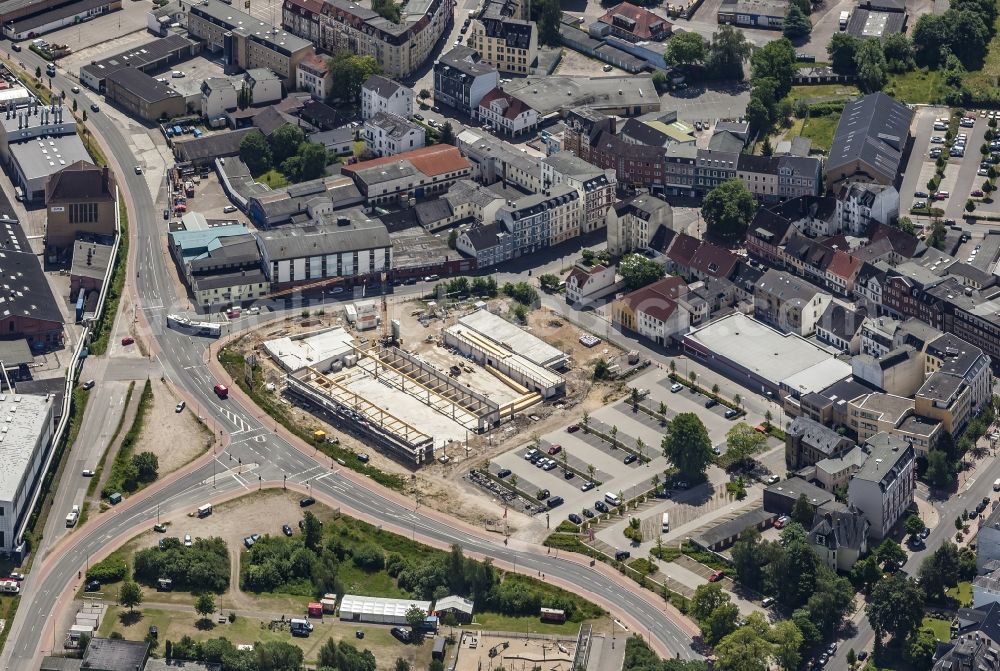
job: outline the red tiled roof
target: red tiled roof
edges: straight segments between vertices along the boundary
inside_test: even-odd
[[[639,289],[628,294],[622,299],[628,307],[635,311],[643,312],[661,320],[665,320],[671,316],[677,307],[676,299],[687,286],[685,281],[680,276],[668,276],[656,282]]]
[[[329,69],[329,64],[327,59],[315,54],[313,54],[303,59],[299,66],[306,66],[316,72],[326,74]]]
[[[416,168],[428,176],[435,176],[444,173],[458,171],[469,168],[469,162],[464,158],[456,147],[444,144],[432,145],[434,146],[420,148],[392,156],[378,158],[343,167],[341,173],[350,174],[386,164],[402,161],[408,161]]]
[[[682,233],[676,236],[667,253],[668,258],[680,265],[686,267],[690,266],[691,262],[701,243],[697,238]]]
[[[859,272],[862,262],[842,250],[836,250],[826,270],[836,276],[847,280],[854,276]]]
[[[728,250],[711,243],[703,242],[696,251],[691,261],[692,268],[708,276],[716,278],[727,278],[732,272],[738,260],[737,256]]]
[[[513,96],[497,87],[484,95],[480,102],[480,106],[489,109],[494,101],[502,100],[501,106],[503,110],[501,116],[507,119],[513,120],[523,113],[533,108]],[[506,103],[505,107],[502,103]]]
[[[658,23],[664,24],[664,31],[669,32],[673,25],[665,19],[647,10],[627,2],[624,2],[612,8],[598,21],[610,25],[615,25],[613,16],[618,15],[631,20],[634,24],[629,32],[642,39],[650,39],[653,35],[650,27]],[[625,29],[625,26],[617,25],[617,27]]]

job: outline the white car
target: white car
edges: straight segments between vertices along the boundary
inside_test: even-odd
[[[988,169],[982,168],[980,168],[977,172],[978,177],[979,176],[988,176]]]
[[[932,136],[930,140],[931,143],[936,144],[942,144],[945,142],[944,141],[943,137],[939,136]]]
[[[679,392],[683,389],[682,385],[678,383],[674,383],[671,387],[671,392],[675,393]]]
[[[191,547],[193,544],[191,535],[189,533],[184,535],[184,546],[187,547]]]

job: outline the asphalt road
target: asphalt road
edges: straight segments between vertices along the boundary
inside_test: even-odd
[[[250,490],[255,484],[253,474],[271,482],[287,476],[290,482],[309,483],[313,491],[325,493],[352,509],[390,524],[410,527],[415,537],[447,544],[458,543],[468,550],[582,587],[581,591],[619,605],[622,614],[627,613],[651,637],[680,658],[697,658],[683,629],[669,619],[655,597],[645,598],[626,590],[596,570],[553,556],[541,556],[478,537],[398,504],[376,486],[362,487],[299,452],[232,399],[220,402],[211,391],[213,383],[204,362],[207,342],[165,329],[165,316],[174,304],[181,310],[173,291],[166,260],[160,247],[159,213],[144,178],[131,169],[138,163],[127,141],[110,120],[100,113],[89,115],[92,130],[102,136],[118,169],[119,187],[133,200],[134,226],[131,254],[138,264],[136,283],[138,302],[152,326],[160,351],[156,356],[164,375],[186,390],[198,411],[228,429],[233,439],[228,450],[204,466],[182,476],[136,505],[123,504],[116,512],[75,532],[69,547],[45,561],[41,571],[38,565],[25,583],[21,602],[0,660],[3,669],[31,669],[37,651],[50,649],[49,641],[59,637],[53,617],[59,593],[75,580],[90,556],[137,525],[152,523],[158,513],[187,512],[204,500],[241,489]],[[26,50],[18,54],[30,71],[42,62],[36,55]],[[74,84],[60,69],[52,84],[57,90]],[[242,476],[230,470],[239,459],[247,467]],[[91,93],[85,89],[78,96],[87,107]]]

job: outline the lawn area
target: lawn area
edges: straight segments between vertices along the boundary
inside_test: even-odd
[[[824,102],[841,99],[846,100],[859,96],[860,93],[856,86],[844,84],[828,84],[812,86],[793,86],[787,98],[794,104],[797,100],[803,100],[809,104]]]
[[[935,638],[942,641],[946,641],[950,640],[950,623],[946,620],[929,617],[925,617],[922,623],[922,628],[931,630],[934,634]]]
[[[884,88],[885,93],[908,103],[935,103],[943,100],[945,87],[939,72],[919,69],[903,74],[891,74],[887,84]]]
[[[823,116],[811,117],[804,119],[796,119],[791,127],[785,135],[786,140],[799,135],[812,140],[812,148],[825,152],[829,151],[840,118],[837,113]]]
[[[256,177],[256,181],[265,184],[273,189],[282,187],[292,183],[280,171],[275,168],[273,168],[268,171]]]
[[[119,618],[119,614],[127,609],[111,606],[98,632],[100,636],[106,636],[115,630],[130,640],[142,640],[151,625],[157,626],[161,645],[168,639],[175,641],[186,635],[196,640],[224,637],[236,645],[270,641],[282,641],[292,643],[302,649],[307,663],[316,663],[320,646],[329,638],[336,640],[346,639],[359,648],[371,650],[382,666],[400,657],[409,660],[413,668],[426,669],[430,663],[432,639],[426,639],[422,644],[404,645],[392,637],[387,626],[368,625],[353,623],[343,623],[334,618],[311,620],[315,628],[309,638],[292,637],[286,629],[270,630],[265,621],[253,618],[239,617],[232,623],[216,624],[208,629],[199,629],[196,625],[197,615],[192,611],[188,612],[151,608],[140,608],[141,616],[136,623],[125,626]],[[364,631],[364,639],[356,639],[355,631]],[[162,654],[162,646],[156,652]]]
[[[955,587],[948,589],[946,595],[957,600],[960,606],[965,607],[971,605],[972,600],[971,583],[967,581],[962,581]]]
[[[338,576],[343,584],[345,593],[356,594],[363,594],[373,596],[393,598],[406,598],[410,596],[395,584],[395,580],[384,571],[367,572],[357,567],[352,563],[348,561],[340,564],[338,570]]]

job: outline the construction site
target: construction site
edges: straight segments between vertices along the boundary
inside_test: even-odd
[[[454,671],[490,671],[504,669],[511,671],[529,671],[538,667],[551,671],[572,671],[575,667],[578,639],[534,634],[529,636],[477,631],[463,631],[459,642],[457,656],[453,667]]]
[[[369,300],[345,304],[336,324],[292,334],[275,332],[261,343],[264,352],[285,373],[281,382],[285,392],[334,426],[346,426],[403,463],[419,467],[438,458],[448,459],[469,450],[469,437],[488,435],[509,420],[537,405],[565,394],[565,381],[561,373],[569,366],[567,354],[488,311],[486,303],[477,303],[455,323],[420,340],[432,346],[433,356],[424,357],[402,348],[402,321],[389,318],[388,307]],[[373,331],[376,337],[364,337],[363,333]]]

